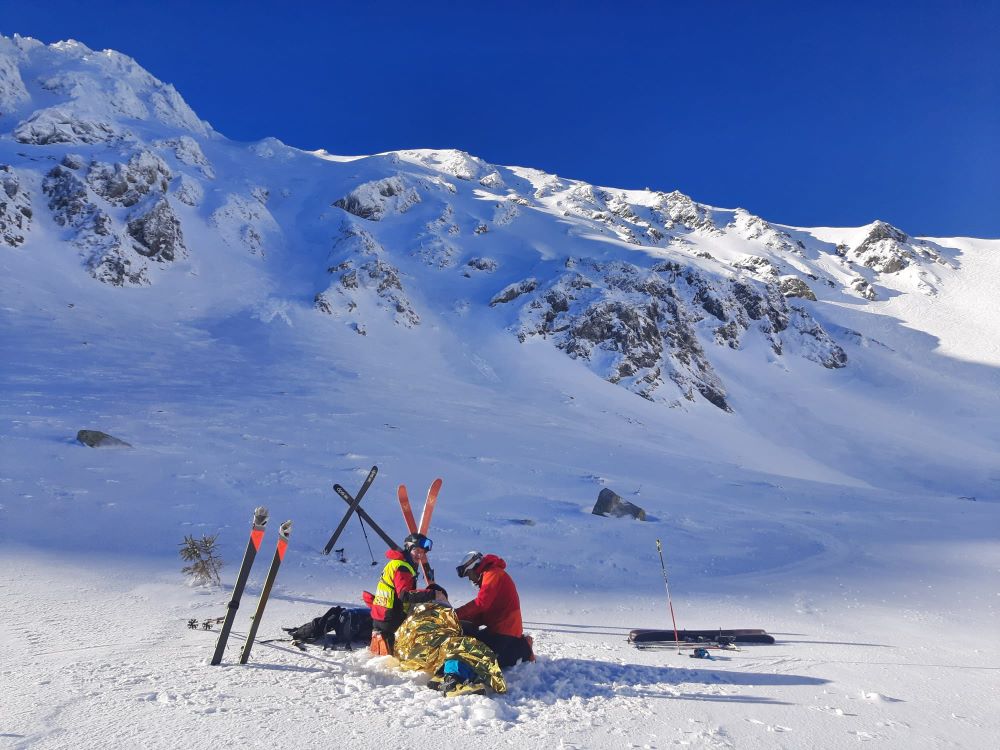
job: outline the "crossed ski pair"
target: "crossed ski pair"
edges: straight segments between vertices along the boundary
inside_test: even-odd
[[[377,475],[377,466],[373,466],[357,495],[353,496],[340,484],[334,484],[334,490],[349,506],[348,510],[324,548],[324,554],[330,554],[353,513],[357,513],[362,525],[366,522],[383,540],[391,549],[400,550],[400,546],[380,528],[360,506],[361,501]],[[439,477],[432,484],[428,491],[419,526],[416,522],[405,485],[399,485],[397,495],[404,520],[409,534],[419,533],[426,536],[428,531],[439,492],[443,482]],[[426,582],[433,582],[433,570],[422,562],[421,566]]]
[[[262,542],[269,516],[267,508],[262,506],[255,509],[251,534],[223,623],[211,664],[216,665],[221,663],[224,652],[249,575],[254,560]],[[260,622],[279,568],[286,551],[293,522],[289,520],[281,524],[277,544],[241,654],[239,664],[246,664],[248,660]]]

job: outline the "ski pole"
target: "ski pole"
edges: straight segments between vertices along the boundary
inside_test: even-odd
[[[681,653],[679,637],[672,601],[669,588],[668,576],[664,560],[661,541],[657,538],[656,544],[660,559],[667,596],[669,609],[671,616],[675,637],[675,641],[678,645],[678,654]]]
[[[374,557],[363,521],[361,519],[360,515],[357,515],[358,519],[362,529],[370,555],[371,559],[371,565],[373,566],[377,565],[377,563],[374,558]]]

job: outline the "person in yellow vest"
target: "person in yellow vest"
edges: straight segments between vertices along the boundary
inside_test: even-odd
[[[371,609],[373,632],[371,649],[374,653],[387,654],[392,653],[395,633],[405,618],[411,606],[417,603],[434,600],[437,591],[445,591],[434,583],[419,591],[416,586],[416,565],[426,565],[427,554],[433,547],[432,541],[423,534],[413,533],[406,537],[402,550],[389,549],[385,554],[388,561],[383,570],[374,594],[366,591],[364,599]]]

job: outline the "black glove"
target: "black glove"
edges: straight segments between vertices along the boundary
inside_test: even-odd
[[[432,591],[438,592],[438,591],[442,593],[446,599],[448,596],[447,591],[441,586],[435,583],[430,583],[427,588]]]

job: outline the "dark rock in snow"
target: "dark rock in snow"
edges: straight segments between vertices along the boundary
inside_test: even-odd
[[[33,214],[29,195],[21,186],[17,173],[12,170],[10,166],[0,164],[0,243],[16,248],[24,242],[26,234],[30,227]]]
[[[76,439],[82,444],[93,448],[104,447],[125,447],[132,448],[131,444],[101,431],[95,430],[80,430],[77,434]]]
[[[783,295],[787,298],[796,297],[816,301],[816,297],[808,285],[803,281],[796,277],[791,276],[780,279],[780,288]]]
[[[161,196],[151,208],[128,222],[128,233],[133,239],[133,249],[140,254],[158,261],[172,261],[186,254],[181,225],[166,199]]]
[[[630,502],[625,500],[608,488],[603,488],[600,493],[597,501],[592,511],[595,515],[618,517],[628,516],[642,521],[646,521],[646,513],[644,509]]]

